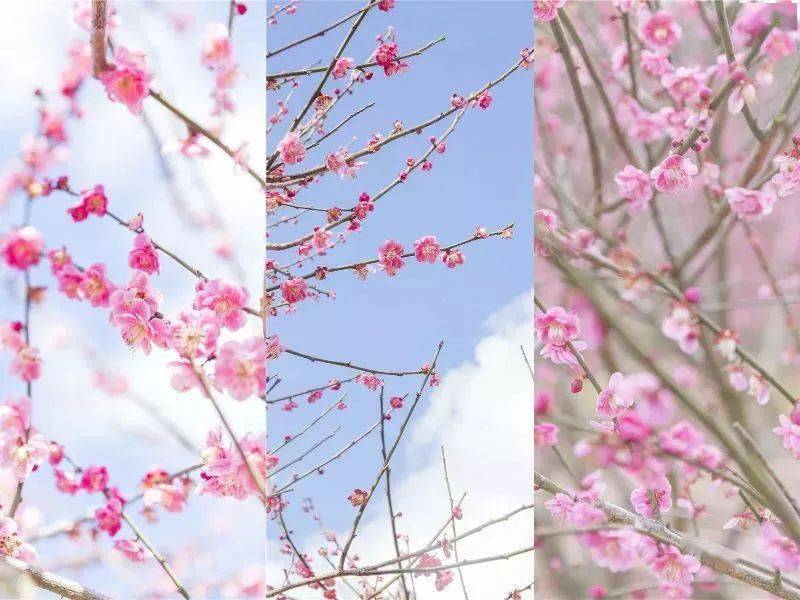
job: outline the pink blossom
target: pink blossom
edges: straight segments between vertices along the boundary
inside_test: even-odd
[[[201,453],[203,467],[201,474],[202,481],[198,489],[200,494],[209,494],[217,496],[227,496],[242,500],[251,494],[261,494],[253,482],[246,464],[242,460],[237,450],[224,447],[220,431],[216,430],[208,433],[205,449]],[[255,472],[265,478],[268,470],[277,464],[277,457],[267,454],[265,446],[265,437],[249,434],[239,441],[245,456]]]
[[[90,190],[85,190],[81,192],[80,197],[81,203],[87,213],[94,214],[102,217],[107,213],[108,199],[102,185],[98,185]]]
[[[308,292],[307,284],[304,279],[298,277],[286,280],[280,286],[282,298],[288,303],[293,304],[306,299]]]
[[[41,360],[38,350],[26,344],[22,344],[16,351],[9,365],[9,372],[13,375],[20,377],[23,381],[30,382],[39,378],[41,373]]]
[[[651,498],[651,493],[655,496],[660,515],[670,510],[672,503],[671,495],[672,491],[671,485],[666,477],[659,477],[653,484],[647,487],[640,487],[633,490],[630,497],[631,502],[638,514],[646,517],[653,518],[656,514]]]
[[[179,393],[185,393],[191,389],[200,387],[200,381],[195,371],[192,367],[190,363],[182,361],[175,361],[168,364],[172,370],[170,382],[172,388]]]
[[[384,269],[389,276],[394,276],[405,263],[402,256],[404,252],[403,246],[398,242],[391,240],[387,240],[384,244],[378,248],[378,262]]]
[[[492,97],[488,91],[485,91],[479,95],[477,99],[477,104],[480,109],[484,110],[488,109],[492,101]]]
[[[557,493],[554,497],[544,503],[545,506],[550,512],[552,519],[566,521],[574,507],[576,503],[575,500],[568,495],[563,493]]]
[[[135,270],[131,275],[127,284],[111,293],[110,298],[110,304],[112,308],[111,315],[112,321],[115,314],[120,313],[130,312],[133,302],[138,299],[144,301],[153,313],[157,312],[161,299],[161,294],[150,283],[149,276],[145,271]]]
[[[391,76],[394,74],[404,71],[407,67],[406,63],[400,62],[397,58],[397,44],[393,42],[381,44],[376,50],[374,54],[374,60],[378,65],[382,67],[386,76]]]
[[[214,312],[208,309],[203,309],[195,311],[187,311],[181,312],[177,320],[171,324],[167,333],[167,345],[184,357],[191,358],[209,357],[215,351],[220,331],[217,318]]]
[[[138,233],[134,239],[134,246],[129,255],[128,263],[131,268],[143,271],[149,274],[158,273],[160,269],[158,255],[148,235],[144,233]]]
[[[611,418],[616,417],[623,413],[626,409],[632,405],[633,401],[628,394],[627,390],[624,385],[624,379],[621,373],[616,372],[610,377],[608,386],[599,393],[596,403],[596,411],[599,416]]]
[[[641,33],[646,43],[653,47],[670,49],[680,40],[682,29],[666,11],[658,11],[645,20],[641,28]]]
[[[435,581],[435,589],[438,591],[443,591],[453,580],[454,576],[452,570],[440,570],[435,573],[436,578]]]
[[[725,195],[733,212],[737,214],[741,219],[755,221],[771,214],[773,209],[774,204],[777,199],[775,193],[769,188],[765,190],[750,190],[739,187],[725,189]]]
[[[92,465],[84,469],[81,478],[81,488],[89,493],[101,492],[107,488],[109,480],[109,476],[105,466],[96,466]]]
[[[635,214],[640,212],[645,209],[653,194],[650,182],[647,174],[632,165],[628,165],[615,176],[615,181],[619,187],[619,192],[622,197],[629,201],[629,205],[628,209],[631,214]]]
[[[264,395],[266,386],[266,376],[265,347],[263,338],[253,337],[242,342],[232,341],[227,342],[221,346],[218,352],[214,377],[215,384],[219,389],[228,391],[232,397],[238,400],[244,400],[254,394]]]
[[[640,539],[640,535],[629,529],[593,532],[580,536],[582,543],[589,547],[593,560],[598,566],[607,568],[612,572],[619,572],[628,570],[634,567],[638,561],[639,557],[638,547]]]
[[[221,321],[221,325],[233,331],[237,330],[245,324],[246,318],[243,310],[250,295],[244,288],[224,282],[220,279],[215,279],[201,284],[198,288],[193,307],[197,309],[206,308],[211,309]]]
[[[686,554],[682,554],[676,547],[664,545],[662,554],[653,561],[650,566],[661,581],[672,587],[683,587],[690,586],[694,579],[693,575],[699,571],[701,567],[700,561],[693,556]]]
[[[768,35],[762,46],[763,53],[775,62],[784,57],[790,56],[794,53],[796,45],[794,39],[790,33],[780,28],[773,28]]]
[[[145,549],[138,541],[125,539],[127,540],[117,540],[114,544],[114,548],[123,554],[127,558],[133,562],[144,562],[147,558]]]
[[[659,166],[652,169],[650,173],[650,178],[655,182],[655,186],[658,191],[674,194],[678,192],[681,188],[688,188],[691,184],[691,177],[699,171],[696,166],[687,158],[681,155],[676,154],[668,156]]]
[[[535,0],[534,5],[534,15],[536,19],[546,22],[550,21],[556,18],[558,9],[564,6],[566,0]]]
[[[753,397],[759,405],[765,405],[768,403],[770,396],[770,388],[763,376],[759,373],[751,375],[748,381],[748,393]]]
[[[209,68],[214,69],[228,65],[232,59],[232,49],[228,30],[222,23],[216,22],[207,25],[203,42],[201,58],[204,65]]]
[[[680,103],[685,103],[695,97],[705,84],[706,78],[697,68],[681,66],[665,73],[661,77],[661,84],[667,89],[674,99]]]
[[[782,413],[779,417],[780,426],[771,430],[782,438],[783,448],[790,451],[795,458],[800,460],[800,426],[789,419]]]
[[[768,520],[764,520],[761,524],[762,537],[757,541],[757,548],[775,569],[779,569],[782,571],[796,571],[800,566],[800,552],[796,543],[788,538],[781,535],[773,524]]]
[[[154,317],[148,304],[143,300],[137,298],[132,301],[128,312],[119,312],[112,315],[113,323],[120,328],[122,337],[126,344],[133,348],[141,348],[145,354],[149,354],[153,343],[159,346],[163,346],[165,342],[166,330],[166,324],[162,319]]]
[[[101,263],[94,263],[87,268],[83,272],[79,287],[83,297],[89,301],[92,306],[109,306],[111,293],[116,289],[113,283],[106,278],[106,266]]]
[[[144,54],[130,51],[119,46],[115,51],[116,66],[112,64],[111,68],[100,73],[99,78],[103,85],[110,100],[125,104],[134,115],[141,115],[143,99],[150,93],[149,83],[153,78],[147,67]]]
[[[669,430],[661,433],[659,437],[659,443],[664,450],[673,454],[684,457],[691,457],[699,448],[703,441],[703,435],[689,422],[684,420],[676,424]]]
[[[694,352],[699,344],[698,339],[697,327],[693,313],[687,305],[681,302],[674,302],[670,312],[665,318],[662,323],[662,333],[668,338],[677,341],[683,351],[689,354]]]
[[[0,239],[0,251],[6,264],[10,267],[20,270],[24,270],[38,263],[44,249],[44,239],[37,229],[31,226],[26,226],[13,230]]]
[[[283,137],[276,148],[285,164],[295,164],[303,161],[306,156],[306,148],[300,140],[299,135],[294,132],[288,132]]]
[[[454,267],[464,265],[465,259],[461,251],[456,249],[457,250],[446,250],[442,256],[442,261],[448,268],[453,269]]]
[[[32,561],[36,559],[36,552],[31,544],[23,542],[18,532],[19,527],[17,523],[13,518],[7,517],[0,517],[0,553],[24,561]]]
[[[545,344],[540,352],[541,356],[548,358],[557,364],[577,364],[577,360],[570,349],[568,343],[577,351],[581,351],[587,349],[587,344],[577,339],[579,332],[579,319],[576,313],[572,312],[568,313],[561,307],[551,307],[547,312],[536,315],[534,322],[537,338]]]
[[[331,72],[334,79],[340,79],[344,78],[347,74],[347,72],[355,66],[355,61],[351,58],[343,57],[338,59],[337,59]]]
[[[640,57],[642,68],[648,74],[655,77],[660,77],[671,71],[675,68],[670,61],[668,51],[660,50],[655,51],[644,49]]]
[[[42,435],[37,433],[29,436],[27,443],[20,438],[10,453],[10,460],[16,476],[18,480],[23,481],[39,466],[49,459],[50,448],[48,443]]]
[[[97,509],[94,514],[95,521],[99,530],[107,532],[109,536],[113,537],[121,529],[121,520],[122,504],[118,498],[110,498],[105,506]]]
[[[557,445],[559,429],[555,424],[547,422],[534,423],[534,446],[553,446]]]
[[[426,262],[431,264],[435,263],[441,250],[441,247],[435,236],[427,235],[415,241],[414,246],[415,257],[418,262]]]

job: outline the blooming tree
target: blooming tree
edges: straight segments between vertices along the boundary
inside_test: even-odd
[[[379,350],[393,342],[382,335],[382,322],[352,321],[348,335],[370,350],[366,361],[342,355],[342,343],[323,325],[303,326],[322,310],[340,322],[339,312],[320,307],[333,303],[345,277],[359,281],[358,300],[351,295],[343,302],[380,302],[379,289],[423,270],[439,270],[442,290],[423,292],[426,296],[448,295],[445,278],[457,277],[472,254],[482,251],[503,253],[493,245],[512,236],[514,226],[503,219],[501,210],[478,214],[472,228],[458,231],[446,220],[417,215],[409,221],[420,225],[410,238],[399,234],[399,226],[380,217],[402,186],[435,197],[437,167],[452,152],[474,152],[459,145],[457,132],[502,106],[504,82],[528,75],[534,61],[528,39],[520,39],[513,54],[489,71],[475,69],[471,90],[454,90],[431,108],[407,102],[401,114],[385,108],[431,53],[448,51],[444,36],[412,43],[414,32],[392,27],[394,17],[412,7],[392,0],[373,0],[357,5],[340,5],[340,17],[324,26],[312,27],[311,4],[288,2],[276,4],[269,17],[267,63],[268,135],[266,198],[268,216],[265,303],[268,314],[267,360],[268,452],[272,460],[268,474],[268,547],[276,549],[268,559],[267,597],[374,598],[411,598],[470,592],[462,573],[473,564],[489,569],[492,562],[531,552],[532,545],[495,556],[459,554],[459,542],[532,507],[498,507],[509,514],[482,515],[479,526],[465,530],[458,522],[469,509],[461,490],[466,482],[451,482],[447,472],[448,448],[443,448],[441,486],[448,491],[449,505],[430,509],[440,515],[440,526],[419,538],[409,535],[407,522],[415,516],[397,503],[392,474],[409,427],[442,379],[441,361],[447,352],[446,340],[432,348],[402,347],[403,364],[388,364]],[[385,514],[382,537],[390,544],[391,555],[374,552],[380,544],[362,534],[367,515]],[[312,44],[321,49],[316,59],[305,66],[295,56]],[[378,129],[366,132],[359,121],[380,112]],[[354,430],[352,423],[368,414],[369,427]]]
[[[794,269],[798,230],[792,217],[798,184],[800,75],[796,5],[789,3],[688,2],[670,3],[624,1],[588,3],[542,0],[536,2],[536,290],[537,388],[535,401],[537,594],[558,598],[799,597],[800,517],[797,502],[798,417],[796,368],[800,343],[793,304],[797,283]]]
[[[215,263],[197,265],[189,257],[198,255],[177,234],[161,229],[173,207],[190,228],[223,238],[227,235],[223,213],[212,203],[205,207],[185,197],[179,178],[220,158],[235,178],[252,181],[256,203],[265,186],[262,168],[251,167],[246,145],[229,140],[227,124],[239,117],[235,101],[241,71],[231,33],[238,21],[254,17],[246,5],[235,1],[215,3],[215,19],[196,35],[198,50],[191,60],[198,73],[210,73],[203,117],[193,118],[167,94],[171,74],[156,68],[158,50],[128,45],[143,18],[143,7],[92,0],[47,7],[62,16],[65,8],[77,37],[51,41],[65,46],[60,74],[36,88],[27,118],[35,124],[3,174],[0,259],[9,290],[0,307],[0,345],[4,360],[0,437],[1,492],[0,551],[8,597],[32,597],[29,584],[68,598],[106,598],[97,587],[45,569],[57,561],[56,539],[69,538],[76,561],[71,569],[102,560],[119,571],[91,579],[107,585],[116,577],[125,597],[260,597],[264,594],[263,557],[251,553],[235,572],[207,579],[191,565],[212,555],[197,513],[189,549],[163,545],[161,529],[205,499],[214,499],[213,512],[224,512],[222,505],[253,504],[259,517],[267,501],[266,472],[273,459],[266,446],[264,411],[266,376],[265,314],[260,287],[247,287],[247,269],[259,285],[263,271],[262,249],[243,267],[230,243],[223,241],[211,252]],[[158,459],[177,467],[151,466],[130,456],[130,474],[109,468],[112,457],[135,453],[136,436],[119,435],[95,455],[86,454],[83,441],[110,427],[89,400],[80,404],[81,430],[59,426],[53,384],[63,392],[104,393],[111,403],[131,399],[159,426],[158,437],[171,439],[182,450],[165,452]],[[164,180],[162,209],[146,212],[137,204],[117,199],[131,197],[111,171],[67,168],[66,152],[84,147],[83,135],[105,149],[116,148],[120,161],[115,171],[137,163],[130,154],[135,145],[121,150],[114,136],[130,127],[145,135]],[[135,391],[149,373],[172,389],[173,395],[193,398],[191,411],[203,414],[202,435],[186,429],[190,420],[167,415],[172,400]],[[193,30],[193,16],[155,4],[156,18],[176,36]],[[52,314],[72,310],[85,322],[99,316],[94,333],[83,338],[80,328],[55,330]],[[99,222],[117,235],[112,243],[65,245],[63,235],[90,236]],[[234,404],[251,405],[262,417],[245,428],[228,413]],[[81,507],[63,522],[43,522],[54,504]],[[58,351],[66,346],[82,358],[81,368],[65,370]],[[101,348],[109,331],[124,359],[111,361]],[[116,127],[106,130],[96,127],[103,110],[113,111]],[[146,190],[143,173],[130,174],[129,187]],[[94,547],[95,558],[79,558],[76,548]]]

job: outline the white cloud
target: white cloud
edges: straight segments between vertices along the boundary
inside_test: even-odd
[[[458,530],[465,531],[532,501],[532,427],[533,419],[532,384],[520,350],[522,344],[530,355],[532,323],[531,296],[527,293],[513,300],[487,320],[488,335],[477,342],[473,359],[445,373],[440,387],[424,399],[404,441],[406,474],[394,470],[392,482],[395,508],[404,514],[397,522],[400,533],[409,535],[412,550],[426,544],[448,516],[448,500],[443,476],[440,446],[444,445],[454,497],[468,492],[463,505],[464,519],[456,522]],[[528,584],[534,575],[532,553],[514,559],[467,567],[463,571],[468,592],[472,598],[503,598],[511,590]],[[501,554],[532,545],[533,537],[533,513],[527,510],[505,523],[496,525],[458,544],[461,560]],[[352,552],[359,554],[364,565],[390,558],[394,555],[383,486],[371,502]],[[419,597],[446,600],[463,597],[457,579],[441,594],[433,589],[433,578],[420,578],[415,581]],[[320,538],[314,537],[301,545],[307,549],[320,546]],[[353,592],[339,584],[340,597],[346,597]],[[345,539],[348,532],[340,532],[340,539]],[[294,593],[297,598],[312,597]]]

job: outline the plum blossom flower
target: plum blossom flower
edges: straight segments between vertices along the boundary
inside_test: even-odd
[[[638,213],[645,209],[653,194],[649,177],[642,171],[632,165],[628,165],[614,177],[619,189],[619,194],[629,202],[628,211],[632,214]]]
[[[84,270],[81,277],[79,288],[84,298],[88,300],[92,306],[97,307],[101,306],[105,307],[110,305],[110,296],[116,288],[113,283],[108,280],[106,276],[106,268],[104,264],[100,263],[94,263]]]
[[[596,411],[599,416],[610,418],[616,417],[623,413],[626,409],[632,405],[633,401],[624,385],[624,379],[621,373],[616,372],[610,377],[608,386],[599,393],[596,403]]]
[[[347,72],[355,66],[355,61],[351,58],[343,57],[338,59],[337,59],[331,72],[334,79],[340,79],[344,78],[347,74]]]
[[[303,161],[306,156],[306,148],[300,140],[299,135],[295,132],[287,132],[278,144],[277,149],[280,154],[282,161],[287,164],[295,164]]]
[[[242,342],[232,341],[227,342],[221,346],[218,352],[214,377],[215,384],[219,389],[228,391],[232,397],[238,400],[244,400],[254,394],[264,395],[266,387],[266,374],[265,347],[263,338],[253,337]]]
[[[732,210],[741,219],[745,220],[756,221],[771,214],[775,203],[777,199],[775,192],[770,188],[763,190],[750,190],[739,187],[725,189],[725,196]]]
[[[459,250],[454,250],[446,250],[442,256],[442,261],[448,268],[452,269],[456,267],[464,264],[465,260],[463,253]]]
[[[143,300],[136,298],[131,302],[130,309],[126,312],[120,312],[113,315],[113,323],[120,328],[123,339],[127,345],[133,348],[141,348],[145,354],[150,354],[153,342],[160,347],[164,345],[166,333],[166,324],[164,320],[154,317],[149,305]]]
[[[548,422],[534,423],[534,446],[555,446],[558,440],[559,427],[554,424]]]
[[[84,469],[81,478],[81,488],[89,493],[95,493],[105,490],[108,485],[109,479],[108,472],[105,466],[97,466],[93,465]]]
[[[645,20],[641,28],[641,33],[646,43],[652,47],[670,49],[680,40],[682,29],[666,11],[658,11]]]
[[[217,22],[207,24],[201,52],[201,58],[203,65],[211,69],[214,69],[228,65],[232,59],[232,50],[229,33],[226,27],[222,23]]]
[[[773,567],[782,571],[796,571],[800,566],[800,552],[796,543],[792,540],[786,537],[782,536],[772,522],[766,520],[761,523],[762,536],[757,542],[757,547]]]
[[[37,433],[30,436],[26,442],[21,439],[18,440],[16,445],[11,449],[10,456],[10,460],[17,478],[21,481],[25,479],[40,465],[44,463],[49,457],[50,446],[42,435]]]
[[[26,226],[13,230],[0,239],[0,252],[5,262],[9,267],[20,270],[24,270],[39,263],[44,247],[44,239],[38,230],[32,226]]]
[[[143,99],[150,93],[149,83],[152,79],[152,75],[148,69],[144,53],[131,52],[125,48],[120,47],[115,50],[115,58],[117,62],[108,69],[99,74],[99,78],[103,85],[110,100],[125,104],[133,115],[141,115]]]
[[[755,398],[756,402],[760,405],[765,405],[769,402],[770,394],[770,388],[763,376],[759,372],[751,375],[748,381],[748,394]]]
[[[672,505],[671,495],[672,491],[671,485],[666,477],[659,477],[653,484],[647,487],[639,487],[633,490],[630,497],[631,502],[638,514],[646,517],[653,518],[656,514],[651,497],[651,492],[655,497],[659,511],[659,515],[669,511]]]
[[[39,355],[39,350],[27,344],[22,344],[16,351],[9,365],[9,372],[13,375],[20,377],[23,381],[30,382],[39,378],[41,373],[41,365],[42,361]]]
[[[308,293],[307,285],[304,279],[298,277],[286,280],[280,286],[282,298],[286,302],[293,304],[302,301],[307,297]]]
[[[541,356],[548,358],[557,364],[577,364],[577,360],[568,345],[570,342],[576,351],[582,351],[588,347],[586,343],[577,339],[579,332],[579,319],[576,313],[572,312],[568,313],[561,307],[552,307],[545,313],[541,313],[536,316],[534,321],[537,337],[544,345],[540,352]]]
[[[150,284],[149,276],[145,271],[135,270],[125,286],[114,291],[110,294],[111,316],[112,321],[115,314],[120,313],[129,312],[134,301],[138,299],[144,301],[153,313],[157,311],[161,300],[161,293]]]
[[[415,257],[418,262],[426,262],[431,264],[435,263],[441,251],[441,247],[435,236],[427,235],[414,242],[414,247]]]
[[[404,247],[399,243],[392,240],[386,240],[384,244],[378,248],[378,262],[384,269],[389,276],[394,276],[405,263],[403,259]]]
[[[774,159],[774,162],[778,168],[778,172],[772,177],[771,182],[775,185],[778,196],[782,198],[786,197],[794,193],[800,186],[800,161],[796,152],[791,152],[793,153],[780,156]]]
[[[128,263],[131,268],[143,271],[149,274],[157,273],[160,271],[159,258],[155,248],[147,234],[143,233],[138,233],[134,239],[134,246],[129,255]]]
[[[697,166],[689,159],[679,154],[669,155],[659,166],[652,169],[650,173],[650,177],[654,182],[655,187],[659,191],[671,194],[675,194],[681,189],[688,188],[691,184],[691,177],[698,172]]]
[[[208,433],[205,449],[201,453],[202,466],[201,477],[202,481],[198,489],[199,493],[239,499],[245,499],[248,495],[261,493],[253,481],[248,466],[243,462],[238,450],[223,446],[221,433],[219,429]],[[265,436],[248,434],[239,441],[243,454],[255,473],[265,479],[269,469],[277,465],[278,461],[277,457],[266,453]]]
[[[556,18],[558,9],[564,6],[566,0],[535,0],[534,5],[534,15],[536,19],[546,22],[550,21]]]
[[[706,78],[704,74],[694,67],[689,67],[681,66],[673,70],[668,71],[661,76],[661,83],[663,87],[667,89],[672,97],[681,104],[685,103],[693,98],[698,94],[705,84]]]
[[[697,327],[693,314],[686,303],[680,302],[675,302],[672,306],[671,310],[662,323],[662,333],[668,338],[677,341],[682,350],[688,354],[695,352],[699,345]]]
[[[36,554],[35,550],[31,544],[23,542],[18,532],[19,528],[17,522],[12,518],[3,516],[0,520],[0,553],[24,561],[32,561],[36,559]]]
[[[94,516],[98,529],[107,532],[109,536],[113,537],[121,529],[122,507],[122,502],[117,498],[113,497],[108,500],[106,505],[95,510]]]
[[[195,309],[207,308],[213,311],[223,326],[233,331],[237,330],[244,325],[246,319],[243,309],[246,304],[249,294],[244,288],[227,283],[220,279],[214,279],[199,285],[193,305]]]
[[[123,540],[119,540],[114,543],[114,548],[123,554],[127,558],[133,562],[144,562],[146,559],[146,550],[138,541],[130,539]]]
[[[700,570],[701,564],[699,560],[693,556],[686,554],[682,554],[678,549],[673,546],[664,546],[662,554],[653,561],[650,566],[661,581],[667,584],[671,587],[689,587],[694,579],[694,574]]]
[[[661,433],[659,437],[659,443],[664,450],[677,456],[688,457],[692,456],[700,447],[703,442],[703,435],[689,422],[684,420],[679,422],[667,431]]]
[[[790,451],[794,458],[800,460],[800,425],[791,420],[782,413],[779,417],[780,426],[772,429],[774,433],[782,437],[783,448]]]
[[[634,567],[638,561],[639,557],[638,547],[640,542],[640,535],[629,529],[593,532],[580,536],[582,543],[589,547],[593,560],[598,566],[607,568],[612,572],[619,572],[628,570]]]
[[[195,311],[182,311],[177,320],[171,323],[167,335],[167,345],[184,357],[195,358],[210,356],[215,351],[220,331],[217,318],[214,312],[208,309],[203,309]]]

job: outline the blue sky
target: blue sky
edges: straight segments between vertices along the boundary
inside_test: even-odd
[[[472,357],[477,341],[486,334],[485,319],[531,287],[532,138],[532,72],[519,71],[491,93],[495,99],[488,111],[471,110],[448,140],[445,155],[433,154],[433,171],[415,174],[381,201],[361,231],[318,263],[331,266],[376,257],[378,247],[388,236],[411,248],[414,240],[426,234],[435,234],[444,245],[469,237],[478,224],[494,230],[515,221],[517,228],[512,241],[495,238],[464,247],[467,264],[454,270],[409,261],[394,279],[378,272],[361,283],[350,271],[332,276],[323,284],[337,292],[336,302],[304,303],[296,313],[273,319],[269,329],[291,348],[339,360],[349,360],[379,369],[414,369],[430,359],[439,340],[445,340],[439,371],[445,373]],[[375,36],[393,24],[401,54],[445,34],[446,42],[409,61],[409,72],[386,79],[379,71],[371,82],[342,103],[333,123],[372,100],[377,106],[363,114],[331,143],[361,147],[373,132],[388,133],[395,118],[410,126],[448,108],[451,93],[472,93],[516,62],[520,48],[532,45],[532,19],[529,5],[519,2],[398,2],[394,12],[370,14],[345,53],[360,62],[376,46]],[[351,523],[353,513],[345,498],[355,487],[368,488],[379,466],[379,440],[373,435],[357,451],[329,467],[325,476],[306,479],[294,494],[295,512],[286,513],[288,522],[301,534],[308,534],[308,521],[296,509],[302,496],[312,497],[327,527],[339,530]],[[342,182],[329,176],[297,202],[350,207],[363,190],[375,194],[401,170],[406,157],[419,155],[427,146],[429,137],[445,131],[449,119],[419,137],[411,136],[369,157],[357,180]],[[315,454],[318,460],[327,457],[377,420],[377,395],[350,385],[347,411],[336,413],[319,431],[317,439],[340,424],[342,431]],[[299,5],[296,16],[280,16],[280,24],[269,28],[268,45],[273,48],[317,30],[358,6],[355,2],[314,2]],[[353,371],[315,366],[289,355],[271,363],[271,372],[283,380],[273,394],[282,395],[325,383],[330,376],[350,377]],[[299,68],[327,56],[340,44],[345,28],[268,60],[268,73]],[[268,418],[271,443],[287,432],[296,431],[336,397],[330,392],[312,408],[301,399],[295,412],[272,411]],[[414,394],[419,378],[386,378],[387,395]],[[393,477],[402,478],[418,467],[402,448],[393,464]],[[293,115],[317,81],[309,77],[295,93],[288,114]],[[310,222],[275,235],[275,240],[291,239],[314,223]],[[485,411],[501,410],[502,398],[485,398]],[[426,421],[430,408],[423,402],[414,420]],[[284,122],[268,143],[273,148],[288,125]],[[268,93],[269,114],[283,94]],[[318,152],[306,160],[317,165],[325,156]],[[392,440],[401,419],[389,423]],[[311,438],[297,444],[304,449],[315,440]],[[309,457],[305,466],[317,464]]]

